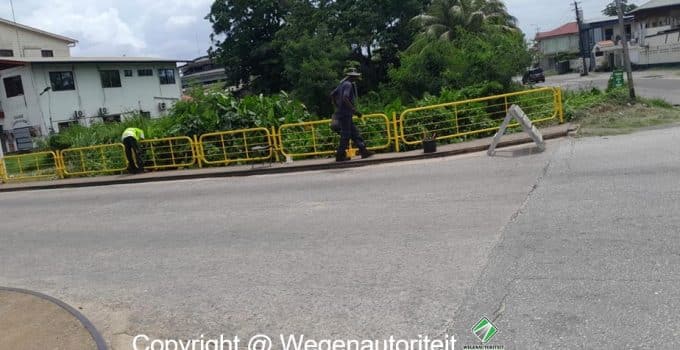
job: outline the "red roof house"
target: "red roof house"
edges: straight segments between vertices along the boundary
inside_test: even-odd
[[[538,41],[550,38],[569,35],[578,35],[578,26],[576,22],[570,22],[550,31],[542,32],[537,33],[535,40]]]

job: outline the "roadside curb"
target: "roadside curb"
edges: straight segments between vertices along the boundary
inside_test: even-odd
[[[372,165],[438,158],[486,151],[491,142],[457,149],[426,154],[424,153],[403,155],[386,158],[372,158],[340,163],[333,162],[330,157],[328,162],[313,164],[293,165],[288,167],[266,168],[256,168],[244,170],[230,170],[226,166],[222,172],[202,173],[185,173],[174,175],[165,175],[157,177],[131,177],[111,179],[104,179],[96,181],[61,183],[59,179],[51,183],[27,184],[21,186],[7,187],[0,186],[0,192],[11,192],[37,190],[74,188],[104,186],[123,184],[145,183],[169,181],[215,178],[242,177],[261,175],[284,174],[288,173],[363,167]],[[554,139],[569,136],[577,127],[573,125],[568,124],[561,130],[543,133],[543,139]],[[517,139],[501,141],[496,148],[503,148],[534,142],[528,135]]]
[[[101,335],[91,322],[81,313],[74,308],[62,301],[48,295],[33,291],[24,289],[4,287],[0,286],[0,291],[22,294],[26,294],[32,296],[42,299],[56,305],[77,319],[80,323],[90,335],[97,346],[97,350],[107,350],[106,343]]]

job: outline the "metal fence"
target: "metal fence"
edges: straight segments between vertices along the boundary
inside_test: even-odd
[[[260,161],[272,159],[274,152],[273,137],[267,128],[254,128],[231,131],[218,132],[201,135],[198,143],[202,162],[209,165],[225,165],[234,163]]]
[[[36,180],[55,179],[59,177],[58,156],[53,152],[38,152],[35,153],[5,156],[0,163],[0,175],[3,182],[18,181]]]
[[[480,136],[491,136],[497,130],[512,105],[519,105],[534,123],[550,120],[562,120],[561,96],[558,89],[548,88],[543,88],[507,94],[409,109],[403,112],[399,121],[401,138],[404,143],[410,145],[420,144],[424,138],[434,138],[438,140],[446,140],[466,137],[471,135]]]
[[[143,154],[144,165],[145,169],[160,170],[174,169],[194,166],[197,161],[197,157],[194,142],[190,137],[171,137],[166,138],[143,140],[140,143]]]
[[[339,142],[339,135],[331,130],[330,125],[331,119],[324,120],[283,125],[279,128],[278,143],[281,153],[285,156],[296,158],[329,155],[335,153]],[[392,133],[391,123],[388,117],[383,114],[372,114],[354,118],[355,123],[361,131],[362,135],[369,149],[374,150],[385,150],[389,148],[392,141],[391,137]]]
[[[127,161],[125,155],[124,145],[119,143],[111,144],[67,149],[60,151],[60,157],[63,174],[67,176],[88,176],[121,172],[127,170]]]
[[[390,118],[384,114],[373,114],[353,118],[369,149],[379,151],[400,151],[400,143],[413,146],[421,144],[423,139],[432,137],[442,142],[455,142],[471,136],[479,137],[490,136],[497,130],[512,105],[518,105],[534,123],[552,120],[563,122],[562,96],[560,88],[542,88],[506,94],[408,109]],[[164,170],[207,165],[216,166],[280,160],[281,156],[292,158],[327,156],[335,153],[339,140],[339,135],[330,129],[330,120],[315,121],[283,125],[278,128],[257,128],[215,132],[192,138],[186,137],[175,137],[145,140],[141,141],[145,168],[152,170]],[[0,160],[0,178],[3,182],[36,179],[50,179],[67,176],[88,176],[118,173],[126,171],[127,163],[123,143],[66,149],[59,152],[43,152],[7,156]]]

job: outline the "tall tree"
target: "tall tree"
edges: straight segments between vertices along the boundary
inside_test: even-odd
[[[612,1],[612,2],[608,4],[604,10],[602,12],[604,15],[609,16],[618,16],[616,1]],[[638,5],[632,4],[628,4],[628,0],[621,0],[622,4],[623,12],[625,14],[636,9]]]
[[[361,90],[373,90],[388,79],[387,70],[390,65],[399,65],[398,53],[411,45],[416,29],[410,19],[423,12],[431,0],[334,0],[331,7],[330,26],[336,36],[343,36],[351,49],[350,60],[359,63],[360,69],[364,75],[363,81],[359,83]]]
[[[237,86],[242,84],[249,87],[257,92],[276,92],[285,87],[285,82],[282,78],[283,65],[280,56],[272,42],[276,33],[281,27],[286,14],[287,2],[282,0],[215,0],[206,18],[212,23],[213,31],[211,38],[213,45],[209,50],[209,54],[219,63],[225,67],[228,83]]]
[[[428,36],[435,37],[445,40],[453,40],[458,30],[462,29],[468,32],[481,32],[485,26],[489,26],[509,31],[513,31],[517,29],[517,19],[509,14],[503,1],[499,0],[434,0],[428,9],[426,13],[414,17],[413,21],[419,25],[422,32]]]

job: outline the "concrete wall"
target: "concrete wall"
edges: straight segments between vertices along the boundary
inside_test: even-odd
[[[641,65],[658,64],[675,63],[680,62],[680,31],[676,31],[671,33],[653,36],[645,38],[645,46],[639,47],[639,58],[635,61],[631,55],[632,61],[636,64]]]
[[[78,63],[76,64],[35,64],[28,66],[0,71],[0,99],[5,115],[4,130],[12,130],[18,125],[39,127],[43,134],[49,133],[49,121],[51,116],[53,129],[58,132],[58,123],[73,120],[74,112],[82,111],[83,118],[79,118],[79,123],[86,125],[103,120],[99,115],[100,108],[107,108],[107,115],[123,114],[142,110],[150,113],[152,117],[159,117],[167,112],[159,110],[159,103],[164,102],[169,109],[181,96],[181,82],[174,63],[101,64],[89,63]],[[51,86],[49,72],[73,71],[76,89],[67,91],[49,91],[41,96],[39,95],[46,87]],[[21,75],[25,95],[8,98],[2,79],[16,75]],[[120,70],[121,88],[102,88],[99,70]],[[158,68],[175,69],[175,84],[161,86],[158,75]],[[153,69],[153,76],[145,77],[138,76],[137,69]],[[128,69],[133,71],[133,77],[125,77],[123,72]]]
[[[17,28],[4,23],[0,23],[0,49],[6,49],[13,50],[14,57],[22,57],[41,57],[41,50],[52,50],[55,57],[70,57],[70,48],[68,43],[64,41],[45,35],[19,28],[18,30],[19,38],[19,43],[17,43]]]

